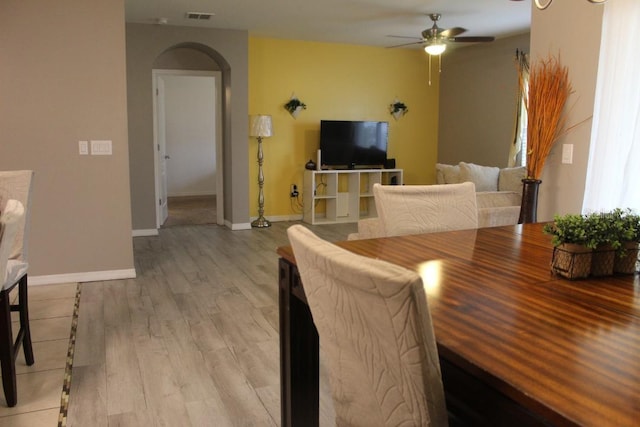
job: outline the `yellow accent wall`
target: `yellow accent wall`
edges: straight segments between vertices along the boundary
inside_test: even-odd
[[[249,114],[270,114],[273,120],[274,136],[263,139],[265,217],[293,217],[303,211],[292,204],[289,195],[290,185],[296,183],[302,194],[304,166],[309,159],[316,160],[316,152],[319,147],[320,120],[368,120],[389,122],[388,156],[396,159],[396,167],[404,169],[405,184],[431,184],[435,182],[435,164],[437,157],[438,92],[439,82],[436,60],[433,65],[431,87],[428,81],[429,61],[424,51],[262,38],[249,38]],[[258,188],[257,143],[256,138],[249,138],[250,216],[256,216],[258,207]],[[294,119],[283,107],[293,94],[308,106]],[[408,114],[396,121],[390,114],[388,108],[396,97],[408,106]]]

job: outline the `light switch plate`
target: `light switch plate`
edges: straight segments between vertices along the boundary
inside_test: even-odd
[[[88,155],[89,153],[89,145],[88,141],[84,140],[80,140],[82,141],[79,141],[79,154],[82,155]]]
[[[573,162],[573,144],[563,144],[562,153],[562,163],[565,164],[572,164]]]
[[[91,155],[112,155],[112,140],[91,140]]]

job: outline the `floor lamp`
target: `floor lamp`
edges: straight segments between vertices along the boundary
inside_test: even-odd
[[[264,179],[263,168],[262,170],[263,161],[262,138],[271,137],[273,134],[272,120],[270,115],[256,115],[251,117],[250,124],[250,136],[257,137],[258,143],[258,152],[257,156],[259,168],[258,179],[259,188],[258,207],[258,218],[250,224],[252,227],[263,228],[271,226],[270,222],[264,218],[264,195],[263,191]]]

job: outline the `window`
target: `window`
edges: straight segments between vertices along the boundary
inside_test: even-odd
[[[510,149],[508,166],[512,167],[517,166],[526,166],[527,138],[527,103],[528,91],[529,69],[529,55],[517,49],[515,59],[519,84],[516,119],[514,137]]]

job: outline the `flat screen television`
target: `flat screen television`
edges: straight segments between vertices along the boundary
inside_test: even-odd
[[[381,167],[385,164],[387,156],[388,122],[321,120],[320,137],[321,161],[322,165],[337,168],[374,167]]]

